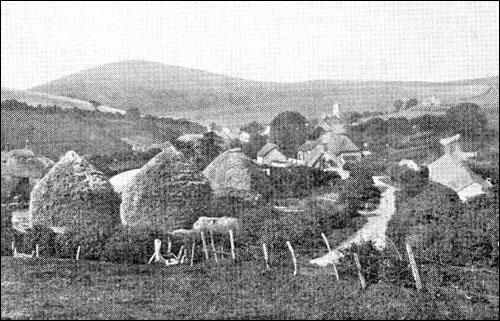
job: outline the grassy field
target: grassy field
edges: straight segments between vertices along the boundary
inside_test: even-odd
[[[440,291],[419,293],[414,290],[383,283],[371,284],[363,291],[355,278],[340,271],[342,280],[338,283],[330,273],[303,273],[292,277],[292,267],[274,267],[267,272],[259,262],[232,265],[228,262],[216,266],[211,263],[197,264],[193,267],[185,266],[166,267],[158,265],[122,265],[99,262],[78,262],[49,259],[38,259],[24,260],[2,257],[1,264],[1,313],[2,319],[238,319],[385,319],[457,319],[498,319],[498,306],[484,301],[473,302],[459,295]]]

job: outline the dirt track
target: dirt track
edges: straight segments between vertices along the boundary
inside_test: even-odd
[[[343,255],[340,250],[348,248],[353,244],[359,244],[365,241],[371,240],[377,248],[382,249],[385,247],[386,239],[386,231],[388,223],[395,211],[395,194],[396,188],[383,182],[382,181],[383,176],[374,176],[373,179],[376,186],[387,189],[382,193],[379,206],[374,211],[367,213],[368,222],[364,226],[348,239],[342,243],[330,253],[310,261],[311,264],[315,264],[323,267],[329,265],[333,259],[336,263]]]

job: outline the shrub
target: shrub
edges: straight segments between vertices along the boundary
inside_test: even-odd
[[[112,230],[77,228],[71,228],[62,234],[58,234],[55,239],[56,247],[56,256],[62,258],[74,258],[76,254],[78,246],[80,246],[80,258],[87,260],[99,260],[103,252],[105,244],[113,232]]]
[[[329,202],[329,201],[314,200],[309,202],[307,208],[307,215],[316,219],[319,227],[324,233],[328,233],[334,229],[340,229],[344,228],[349,227],[352,222],[352,218],[358,215],[357,213],[353,213],[346,210],[347,205]]]
[[[12,226],[12,212],[7,206],[1,205],[1,234],[0,232],[1,239],[1,256],[7,256],[12,254],[11,243],[14,237],[14,230]]]

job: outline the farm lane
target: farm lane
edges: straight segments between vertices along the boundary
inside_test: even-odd
[[[353,244],[359,244],[366,241],[372,241],[376,247],[381,249],[385,247],[386,239],[386,233],[387,225],[392,216],[395,212],[396,208],[395,203],[395,194],[396,188],[383,182],[384,176],[373,176],[375,186],[385,189],[382,193],[379,206],[374,211],[362,214],[367,216],[368,222],[350,238],[343,242],[336,248],[332,252],[320,257],[314,259],[310,261],[311,264],[315,264],[324,267],[331,263],[333,259],[336,263],[343,255],[341,251],[348,248]]]

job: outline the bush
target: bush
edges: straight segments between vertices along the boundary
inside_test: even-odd
[[[2,205],[1,210],[1,234],[0,232],[1,240],[1,256],[5,256],[12,255],[11,243],[14,238],[14,230],[12,226],[12,211],[5,206]]]
[[[55,239],[56,247],[56,256],[60,258],[74,258],[76,254],[78,246],[80,246],[80,259],[91,260],[99,260],[104,250],[104,247],[108,239],[114,231],[110,230],[89,229],[79,228],[73,228],[66,231],[62,234],[58,234]]]
[[[347,205],[329,202],[329,201],[314,200],[309,202],[307,208],[307,214],[311,217],[315,218],[319,227],[324,233],[328,233],[335,229],[340,229],[348,227],[352,224],[352,218],[359,215],[356,213],[350,212],[346,210]]]

